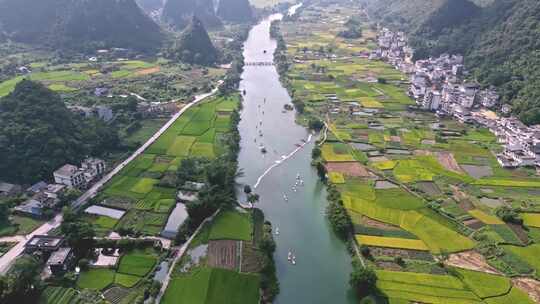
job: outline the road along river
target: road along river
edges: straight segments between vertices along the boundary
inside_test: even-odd
[[[239,183],[251,185],[260,196],[260,201],[256,206],[263,210],[267,219],[272,222],[277,246],[275,257],[278,278],[280,282],[281,291],[275,302],[281,304],[311,303],[353,303],[354,299],[348,286],[348,279],[351,268],[350,259],[345,246],[333,233],[324,215],[327,203],[325,187],[319,180],[315,170],[311,165],[311,151],[314,145],[315,135],[311,135],[306,129],[295,122],[295,113],[291,111],[284,111],[284,105],[292,102],[286,90],[281,84],[275,67],[270,65],[262,66],[246,66],[240,84],[240,89],[246,91],[239,128],[241,136],[241,151],[239,155],[239,164],[245,175],[239,179]],[[272,62],[276,43],[269,35],[271,21],[283,17],[278,14],[269,17],[253,27],[244,46],[245,62]],[[295,266],[288,260],[289,250],[296,258]],[[261,151],[263,145],[268,153],[264,154]]]

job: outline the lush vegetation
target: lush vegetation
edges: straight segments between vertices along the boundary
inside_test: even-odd
[[[203,24],[198,18],[194,16],[188,26],[183,31],[179,41],[176,44],[169,52],[169,57],[191,63],[207,65],[215,63],[218,56],[217,51],[213,45]]]
[[[31,81],[25,80],[18,83],[14,91],[0,100],[0,179],[14,182],[31,183],[41,179],[49,179],[52,172],[66,163],[72,163],[76,165],[87,155],[100,156],[118,147],[118,137],[116,132],[105,125],[95,120],[78,118],[67,109],[60,96],[38,83]]]
[[[188,25],[194,15],[199,19],[200,19],[206,28],[214,28],[222,25],[221,21],[216,15],[213,1],[209,0],[191,0],[187,1],[183,0],[171,0],[165,2],[162,15],[165,20],[178,28],[182,29]]]
[[[225,21],[241,23],[242,22],[248,22],[252,21],[254,17],[251,6],[248,0],[224,0],[220,1],[217,9],[217,14]]]
[[[540,36],[540,24],[536,18],[540,11],[540,2],[533,0],[496,0],[481,8],[466,0],[407,1],[399,0],[371,1],[367,0],[368,8],[375,15],[382,18],[386,24],[406,29],[412,36],[412,41],[418,58],[445,52],[465,54],[466,58],[466,65],[473,70],[475,77],[484,84],[492,84],[498,86],[504,102],[512,104],[514,112],[526,123],[531,124],[540,122],[540,107],[538,103],[540,91],[540,76],[536,67],[540,65],[539,46]]]
[[[2,1],[0,9],[0,16],[5,34],[12,39],[16,41],[45,45],[66,50],[93,50],[100,48],[122,47],[144,51],[156,50],[160,47],[163,37],[159,26],[143,13],[134,0],[122,1],[110,1],[106,0],[92,1],[76,0],[78,1],[60,0],[37,4],[32,1],[16,1]],[[27,9],[32,6],[32,10]]]

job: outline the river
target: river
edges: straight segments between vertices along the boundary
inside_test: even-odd
[[[277,245],[275,259],[281,291],[275,302],[280,304],[315,303],[353,303],[354,299],[348,285],[348,278],[351,270],[350,257],[343,242],[336,238],[325,218],[325,208],[327,204],[325,187],[319,180],[316,172],[310,164],[314,139],[308,141],[310,134],[306,129],[295,122],[295,114],[292,110],[284,112],[284,106],[292,101],[286,89],[281,85],[277,71],[274,66],[246,66],[240,84],[240,90],[246,90],[239,128],[241,136],[241,150],[239,156],[239,165],[244,174],[238,181],[253,186],[258,184],[254,192],[260,194],[260,202],[256,205],[263,210],[267,219],[272,222],[275,231],[279,228],[279,235],[274,235]],[[253,27],[244,46],[245,62],[272,62],[276,43],[269,35],[270,21],[282,18],[279,13],[265,19]],[[296,257],[296,265],[292,265],[287,259],[289,249]],[[260,148],[261,143],[267,149],[267,154],[261,153]],[[297,179],[298,174],[303,182],[303,186]],[[292,188],[297,182],[296,191]]]

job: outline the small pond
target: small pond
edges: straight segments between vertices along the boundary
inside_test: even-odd
[[[166,225],[161,234],[163,237],[170,238],[174,238],[179,228],[183,223],[187,219],[188,215],[185,205],[181,203],[177,203],[176,206],[172,212],[169,217]]]

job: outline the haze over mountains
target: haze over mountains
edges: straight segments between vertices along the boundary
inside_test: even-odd
[[[107,48],[112,47],[130,48],[142,51],[146,51],[159,48],[163,37],[160,27],[145,14],[141,10],[134,0],[53,0],[45,1],[23,0],[1,0],[0,5],[0,24],[5,35],[14,41],[52,46],[63,48],[83,49],[99,47]]]
[[[216,6],[213,0],[167,0],[163,10],[162,19],[178,28],[184,28],[190,21],[193,15],[200,19],[206,28],[220,27],[222,21],[233,22],[250,22],[253,18],[253,14],[251,6],[248,0],[219,0]]]
[[[252,8],[247,0],[223,0],[217,8],[212,0],[137,0],[68,0],[49,0],[45,1],[25,0],[0,0],[0,41],[7,39],[18,42],[78,51],[94,50],[98,48],[126,48],[144,52],[159,50],[162,45],[164,34],[160,26],[149,17],[144,11],[154,14],[162,10],[161,19],[180,30],[186,27],[195,15],[206,28],[217,28],[222,26],[222,20],[228,22],[242,22],[251,21],[253,17]]]
[[[540,60],[540,0],[503,0],[481,1],[455,0],[363,0],[373,20],[381,20],[382,24],[405,30],[409,35],[417,57],[425,57],[442,53],[460,53],[465,55],[467,67],[471,69],[478,80],[484,84],[493,84],[498,86],[504,102],[511,104],[514,112],[526,123],[531,124],[540,123]]]

